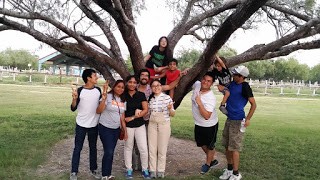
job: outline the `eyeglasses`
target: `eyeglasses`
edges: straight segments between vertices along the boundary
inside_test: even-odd
[[[153,88],[160,87],[162,86],[160,85],[152,85],[151,87]]]

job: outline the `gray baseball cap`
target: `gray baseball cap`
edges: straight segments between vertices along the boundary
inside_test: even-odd
[[[243,76],[244,77],[248,77],[249,73],[249,72],[248,68],[242,65],[239,66],[232,70],[232,74],[239,74]]]

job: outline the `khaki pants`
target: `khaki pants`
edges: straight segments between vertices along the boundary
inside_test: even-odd
[[[166,121],[164,117],[163,112],[152,112],[150,118],[148,128],[148,136],[149,156],[150,160],[149,161],[149,165],[150,171],[157,172],[165,172],[166,161],[166,157],[167,149],[171,133],[170,121]]]
[[[148,169],[148,151],[146,133],[146,129],[145,125],[142,125],[142,126],[135,128],[131,128],[127,127],[128,138],[127,141],[125,141],[124,151],[124,155],[125,165],[127,169],[128,170],[132,170],[132,154],[134,143],[134,139],[136,140],[137,146],[139,150],[140,154],[140,158],[141,162],[142,170],[144,170]]]

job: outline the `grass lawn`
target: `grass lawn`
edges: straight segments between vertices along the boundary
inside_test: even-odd
[[[318,168],[320,161],[318,154],[320,147],[320,124],[318,120],[320,116],[320,98],[293,98],[257,95],[256,99],[258,107],[245,136],[244,150],[241,154],[240,170],[245,180],[246,179],[319,179],[320,175]],[[54,87],[0,84],[0,179],[36,179],[35,170],[37,166],[45,161],[45,155],[55,143],[73,133],[75,113],[72,113],[69,109],[71,98],[70,87]],[[172,132],[174,136],[184,138],[193,139],[193,122],[191,108],[190,96],[186,96],[172,121]],[[221,134],[226,118],[219,112],[219,130],[217,146],[217,150],[224,151],[221,145]],[[223,170],[215,170],[204,176],[198,177],[192,177],[189,179],[217,179]],[[215,93],[219,102],[221,98],[220,93]],[[55,179],[58,177],[46,177],[46,179]]]

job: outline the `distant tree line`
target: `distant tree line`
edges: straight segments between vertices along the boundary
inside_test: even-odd
[[[249,68],[250,72],[249,78],[261,80],[267,80],[271,79],[275,81],[282,81],[280,80],[289,81],[294,79],[296,80],[300,80],[316,82],[316,81],[320,82],[320,64],[317,65],[311,68],[305,64],[300,64],[297,59],[293,58],[279,58],[275,60],[252,61],[243,64]],[[184,50],[178,53],[177,60],[178,58],[179,65],[178,65],[180,69],[184,69],[188,67],[192,67],[195,64],[201,53],[200,51],[193,49],[189,50]],[[237,53],[235,50],[227,47],[224,47],[218,52],[219,56],[223,56],[227,58],[236,55]]]
[[[244,64],[249,68],[250,72],[249,78],[263,80],[272,79],[276,81],[284,80],[285,81],[289,81],[293,79],[300,80],[316,82],[316,81],[320,82],[320,64],[317,65],[311,68],[304,64],[300,64],[297,59],[291,58],[286,59],[284,58],[280,58],[276,60],[258,61],[252,61]],[[31,69],[37,69],[38,62],[37,64],[38,57],[32,54],[26,50],[13,50],[9,48],[5,50],[0,52],[0,66],[9,66],[13,68],[17,68],[21,70],[25,69],[29,69],[28,64],[31,64]],[[183,50],[177,53],[178,64],[178,68],[183,70],[183,69],[191,67],[196,63],[202,52],[198,50],[192,49],[190,50]],[[223,56],[227,58],[236,55],[237,53],[235,50],[227,47],[223,47],[219,52],[219,56]],[[129,69],[133,74],[133,68],[131,63],[126,63]],[[129,57],[127,61],[131,61]]]
[[[13,50],[10,48],[0,52],[0,66],[2,66],[14,68],[21,70],[32,68],[33,69],[37,69],[38,65],[38,56],[31,54],[29,51],[21,49],[22,50]],[[32,65],[29,68],[28,64]]]

